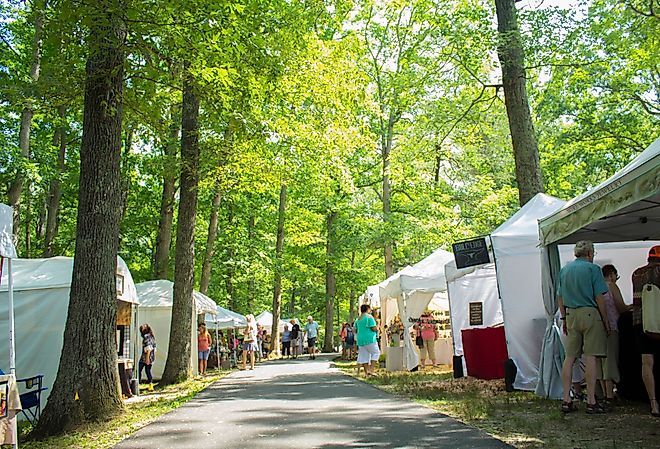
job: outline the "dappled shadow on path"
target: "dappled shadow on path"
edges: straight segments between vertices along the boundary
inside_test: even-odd
[[[193,400],[149,426],[116,448],[149,448],[287,448],[293,446],[311,448],[489,448],[508,447],[503,443],[453,419],[402,399],[396,398],[373,387],[336,372],[295,372],[295,367],[288,366],[282,369],[273,368],[242,373],[224,379],[202,392]]]

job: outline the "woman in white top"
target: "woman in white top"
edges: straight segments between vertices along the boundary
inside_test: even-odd
[[[247,355],[250,354],[250,369],[253,370],[255,363],[255,352],[258,351],[257,338],[257,327],[254,316],[251,314],[246,315],[247,325],[243,330],[243,348],[242,369],[246,370]]]
[[[606,396],[606,401],[611,401],[615,399],[614,392],[614,384],[619,382],[620,376],[618,367],[619,353],[618,321],[620,314],[628,310],[629,306],[624,303],[621,292],[616,282],[619,278],[616,268],[613,265],[609,264],[602,267],[602,272],[608,287],[608,292],[604,295],[608,318],[610,331],[607,338],[607,358],[601,359],[603,376],[601,382],[601,387]]]

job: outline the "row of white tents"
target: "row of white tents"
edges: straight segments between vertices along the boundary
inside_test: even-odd
[[[626,167],[606,181],[568,203],[544,194],[538,194],[487,238],[492,263],[457,270],[452,253],[439,249],[417,264],[405,268],[379,284],[369,287],[361,300],[381,309],[381,316],[385,323],[398,313],[409,331],[409,318],[418,318],[436,295],[448,295],[455,355],[464,356],[460,331],[476,327],[469,324],[469,303],[482,302],[483,323],[479,327],[504,326],[508,354],[518,369],[514,385],[518,389],[537,391],[540,395],[557,398],[561,396],[560,374],[563,351],[556,322],[557,309],[554,287],[559,268],[573,258],[572,245],[579,240],[587,239],[597,242],[596,264],[614,263],[623,280],[628,280],[635,268],[645,264],[647,250],[660,239],[660,138]],[[418,356],[408,332],[405,333],[406,368],[411,369],[418,365]],[[625,301],[631,303],[631,287],[621,283]]]
[[[45,259],[17,259],[12,243],[11,225],[12,211],[8,206],[0,205],[0,254],[5,261],[0,280],[0,335],[9,335],[8,344],[0,345],[0,369],[14,371],[19,378],[37,374],[44,374],[44,386],[48,388],[43,394],[44,400],[52,389],[58,369],[67,315],[74,259],[67,257],[56,257]],[[119,357],[133,359],[135,368],[141,352],[140,324],[148,323],[154,331],[157,343],[157,361],[153,369],[154,378],[160,379],[167,358],[173,301],[173,282],[165,280],[148,281],[136,285],[125,262],[118,256],[117,271],[118,330],[117,342],[123,346],[117,349]],[[204,320],[212,331],[243,327],[247,324],[244,316],[218,306],[207,296],[194,291],[194,312],[190,340],[192,370],[197,373],[197,322]]]

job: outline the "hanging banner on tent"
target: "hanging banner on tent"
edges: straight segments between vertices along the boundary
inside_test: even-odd
[[[469,320],[470,326],[478,326],[483,325],[483,302],[469,302]]]
[[[452,244],[455,261],[458,269],[489,263],[491,263],[485,237],[459,242]]]

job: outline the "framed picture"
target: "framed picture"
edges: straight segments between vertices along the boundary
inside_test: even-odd
[[[8,414],[8,403],[9,385],[8,381],[0,381],[0,418],[6,418]]]
[[[116,285],[117,295],[121,297],[124,293],[124,276],[120,274],[116,274]]]

